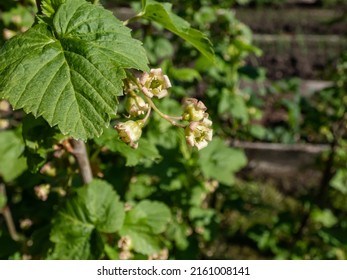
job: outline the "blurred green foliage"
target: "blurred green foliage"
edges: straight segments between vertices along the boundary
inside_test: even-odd
[[[88,150],[94,174],[103,181],[96,180],[86,189],[79,188],[82,184],[75,160],[64,148],[61,135],[50,128],[44,120],[14,115],[10,109],[1,108],[1,120],[6,122],[6,127],[0,133],[0,184],[6,185],[7,197],[0,193],[0,208],[7,204],[11,210],[20,237],[19,241],[13,241],[4,219],[0,218],[0,259],[44,258],[63,259],[116,259],[123,258],[144,259],[149,258],[194,259],[204,258],[229,259],[346,259],[347,245],[347,163],[346,121],[347,56],[343,56],[336,71],[333,85],[309,98],[300,95],[300,81],[296,79],[278,81],[267,87],[262,86],[257,90],[241,87],[241,81],[263,83],[265,79],[264,69],[252,68],[244,62],[249,54],[261,55],[261,50],[254,46],[250,29],[237,20],[230,6],[236,4],[244,4],[250,1],[172,1],[173,12],[185,19],[191,26],[205,33],[214,45],[215,58],[214,62],[202,55],[188,42],[163,29],[161,25],[147,19],[134,23],[134,36],[143,42],[151,65],[162,68],[172,81],[171,99],[165,99],[157,105],[167,114],[179,113],[181,97],[196,97],[204,101],[213,120],[215,135],[209,146],[200,152],[193,151],[186,145],[183,133],[156,116],[146,128],[138,149],[134,150],[117,139],[117,132],[108,128],[101,137],[89,142]],[[232,147],[235,140],[278,142],[283,143],[326,143],[331,147],[327,154],[323,154],[320,165],[323,174],[316,186],[304,189],[297,193],[285,193],[274,181],[248,176],[236,176],[248,163],[243,150]],[[1,1],[1,28],[4,40],[17,33],[22,32],[32,24],[35,7],[33,1]],[[278,120],[266,122],[266,115],[280,112]],[[134,1],[130,7],[139,11],[140,2]],[[116,2],[128,7],[129,1]],[[268,4],[259,0],[257,4]],[[72,224],[66,222],[66,215]]]

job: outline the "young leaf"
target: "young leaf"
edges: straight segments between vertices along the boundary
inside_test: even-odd
[[[136,223],[128,223],[126,218],[126,223],[120,232],[122,236],[129,236],[131,240],[134,251],[146,255],[150,255],[159,252],[161,248],[159,240],[153,233],[150,229],[148,225],[141,221]]]
[[[204,149],[200,151],[200,158],[199,163],[201,167],[202,173],[207,177],[216,179],[222,183],[226,185],[230,185],[234,182],[234,178],[233,174],[240,169],[246,165],[247,161],[243,151],[227,147],[222,140],[218,138],[214,138],[214,140]]]
[[[160,250],[160,245],[158,240],[157,235],[165,231],[171,216],[169,208],[165,204],[158,202],[143,200],[127,213],[124,225],[120,231],[121,236],[130,236],[135,251],[144,254],[152,254]]]
[[[42,0],[41,5],[42,10],[43,14],[44,14],[49,17],[53,16],[57,10],[60,6],[62,4],[66,1],[64,0]]]
[[[115,232],[122,227],[124,219],[124,212],[123,205],[119,200],[118,196],[110,185],[103,181],[99,180],[94,180],[87,186],[76,191],[76,196],[72,197],[67,203],[66,207],[60,212],[54,221],[50,240],[56,244],[50,258],[55,259],[88,259],[97,258],[101,251],[93,248],[99,248],[101,240],[99,236],[100,232],[109,233]]]
[[[146,5],[143,12],[143,18],[154,21],[158,23],[173,33],[179,36],[191,44],[197,49],[205,56],[211,61],[214,61],[214,53],[211,42],[209,40],[203,33],[198,30],[191,27],[189,23],[180,17],[173,13],[172,13],[171,9],[172,5],[169,3],[160,3],[153,1],[149,1]]]
[[[20,175],[27,167],[26,160],[22,155],[25,147],[20,133],[16,133],[16,131],[4,131],[0,133],[0,176],[2,176],[4,181],[7,182],[11,181]]]
[[[130,31],[108,11],[97,5],[91,4],[83,0],[66,0],[55,13],[52,20],[52,26],[42,23],[36,25],[25,33],[11,39],[3,47],[0,52],[0,97],[8,99],[15,109],[23,108],[27,112],[31,112],[35,117],[42,116],[52,126],[57,125],[63,134],[67,134],[77,139],[83,139],[92,138],[101,134],[104,127],[108,126],[111,117],[116,112],[117,96],[122,95],[122,80],[125,76],[124,68],[136,68],[144,71],[148,70],[145,52],[140,42],[131,38]]]
[[[147,225],[152,229],[153,233],[158,234],[164,232],[171,215],[168,207],[164,204],[160,202],[151,201],[147,200],[143,200],[132,209],[130,213],[131,217],[133,221],[138,220],[145,220]]]

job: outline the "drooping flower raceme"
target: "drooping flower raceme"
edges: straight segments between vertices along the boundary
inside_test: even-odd
[[[188,144],[189,145],[193,147],[195,146],[199,150],[206,147],[208,144],[208,142],[212,140],[213,131],[211,125],[212,127],[212,121],[210,120],[206,117],[201,121],[194,121],[189,124],[185,129],[185,137]]]
[[[139,81],[142,87],[142,91],[149,97],[151,98],[154,96],[161,98],[165,97],[168,93],[167,89],[171,87],[171,83],[167,75],[164,75],[161,68],[157,68],[159,69],[151,69],[149,73],[144,73],[141,77]]]
[[[137,121],[134,121],[130,120],[124,123],[118,123],[115,127],[115,128],[118,132],[120,139],[125,143],[136,149],[138,146],[138,141],[140,138],[142,134],[142,129],[143,123],[141,120]]]
[[[183,102],[183,113],[179,116],[170,116],[160,111],[160,110],[152,100],[153,97],[162,98],[168,94],[168,88],[172,87],[168,77],[164,75],[161,69],[151,69],[149,73],[143,73],[139,80],[135,76],[131,76],[126,88],[127,99],[125,104],[125,108],[129,115],[128,117],[135,119],[117,124],[115,128],[118,132],[120,138],[123,142],[136,149],[138,146],[138,142],[142,134],[142,127],[148,122],[152,109],[161,117],[169,122],[173,125],[184,129],[186,141],[191,147],[195,147],[199,150],[207,146],[212,139],[213,130],[212,129],[212,123],[207,112],[207,108],[204,103],[195,98],[185,98]],[[147,114],[142,119],[136,120],[144,114]],[[138,96],[143,93],[142,97]]]

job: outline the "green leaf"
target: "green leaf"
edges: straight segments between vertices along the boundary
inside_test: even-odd
[[[340,192],[344,195],[346,195],[347,193],[347,170],[343,169],[339,169],[334,176],[331,181],[330,184],[332,187]]]
[[[223,88],[219,104],[218,105],[218,110],[219,114],[227,113],[231,115],[232,117],[240,120],[243,124],[247,123],[249,118],[248,116],[248,112],[247,107],[245,101],[242,96],[235,94],[232,93],[228,90]]]
[[[138,204],[130,211],[130,215],[133,220],[145,220],[147,225],[150,227],[154,234],[158,234],[164,232],[169,221],[171,216],[169,208],[163,203],[159,202],[151,201],[147,200],[143,200]]]
[[[27,168],[26,159],[22,155],[24,151],[24,144],[19,132],[15,131],[2,131],[0,134],[0,174],[3,178],[5,182],[11,181],[18,177]]]
[[[42,10],[43,14],[44,14],[49,17],[53,16],[60,6],[64,3],[65,3],[65,0],[42,0],[41,5]]]
[[[189,244],[188,237],[190,229],[190,228],[187,224],[180,222],[182,223],[180,223],[175,220],[173,220],[170,224],[168,228],[167,235],[170,239],[174,240],[179,250],[184,250],[188,248]]]
[[[57,125],[63,134],[67,134],[77,139],[86,139],[101,135],[103,128],[108,126],[110,119],[116,112],[117,96],[122,95],[122,79],[126,77],[124,68],[135,68],[144,71],[148,70],[145,52],[140,42],[131,38],[130,30],[126,27],[109,12],[97,5],[91,4],[83,0],[66,0],[55,13],[52,19],[52,26],[42,23],[36,25],[24,33],[9,40],[0,51],[0,96],[9,100],[15,109],[23,108],[26,113],[30,112],[36,117],[41,116],[52,126]]]
[[[150,227],[142,222],[137,223],[133,223],[127,222],[127,218],[124,226],[119,233],[123,236],[127,236],[130,237],[134,251],[146,255],[150,255],[159,252],[161,248],[160,243],[157,237],[153,233],[150,229]]]
[[[214,209],[195,207],[191,207],[189,210],[189,217],[194,226],[202,229],[202,234],[201,232],[202,237],[206,240],[211,240],[212,233],[211,231],[213,227],[213,225],[217,223],[218,221],[216,216],[216,212]]]
[[[59,134],[57,129],[52,129],[42,117],[36,119],[30,114],[23,119],[22,135],[25,145],[25,149],[24,154],[27,159],[27,164],[30,171],[36,173],[47,161],[48,155],[54,151],[54,144],[58,142],[63,136]]]
[[[199,72],[194,69],[190,68],[177,68],[171,67],[170,70],[169,74],[172,79],[176,79],[181,81],[192,82],[196,79],[197,80],[201,80],[201,76],[200,76]]]
[[[100,146],[105,146],[113,152],[118,153],[125,157],[126,161],[126,166],[134,166],[143,163],[147,163],[161,158],[159,152],[153,143],[143,138],[140,139],[138,148],[134,149],[120,140],[117,132],[113,129],[106,129],[100,138],[95,139],[95,142]]]
[[[338,221],[337,217],[336,217],[330,209],[324,209],[314,208],[311,214],[312,220],[318,223],[320,223],[324,226],[328,228],[329,228],[335,225]]]
[[[191,44],[210,60],[213,61],[214,59],[214,53],[211,42],[209,40],[203,33],[198,30],[191,28],[190,24],[186,21],[172,12],[171,9],[172,5],[169,3],[160,3],[153,1],[149,1],[145,7],[143,13],[143,18],[154,21],[158,23],[173,33],[179,36]]]
[[[144,174],[138,174],[137,176],[133,176],[129,183],[129,187],[126,193],[126,201],[140,199],[138,200],[144,199],[151,195],[152,193],[156,192],[157,188],[153,185],[153,180],[152,176]]]
[[[33,15],[32,17],[33,8],[29,3],[25,6],[19,5],[17,5],[14,7],[7,11],[6,7],[1,14],[1,19],[3,23],[6,27],[8,27],[12,28],[13,24],[20,28],[27,27],[29,28],[34,22]],[[14,19],[20,17],[20,22],[18,23],[14,23]],[[3,4],[3,1],[0,3]],[[3,6],[2,4],[2,8],[4,8]]]
[[[215,179],[226,185],[231,185],[234,181],[234,173],[239,170],[246,165],[247,161],[243,151],[236,149],[227,147],[223,141],[219,138],[215,137],[214,139],[207,147],[200,151],[200,155],[199,164],[200,164],[202,173],[207,177]]]
[[[110,260],[119,260],[119,254],[116,248],[114,248],[107,244],[105,244],[105,248],[104,249],[105,253]]]
[[[80,202],[85,204],[88,212],[88,216],[90,220],[95,226],[97,230],[101,232],[110,233],[115,232],[121,228],[124,219],[124,215],[123,204],[119,201],[119,197],[114,190],[112,186],[105,182],[100,180],[94,180],[85,188],[79,191]]]
[[[127,213],[123,228],[119,231],[122,236],[129,236],[132,241],[133,247],[135,251],[144,254],[152,254],[160,250],[160,243],[157,237],[157,235],[165,231],[171,218],[170,210],[165,204],[158,202],[143,200]]]
[[[266,135],[266,130],[263,126],[259,125],[251,125],[249,129],[250,134],[254,137],[260,139],[264,139]]]
[[[50,238],[55,246],[50,258],[55,259],[89,259],[98,258],[102,252],[103,248],[102,240],[100,236],[100,232],[109,233],[115,232],[122,227],[124,219],[124,208],[112,186],[105,182],[100,180],[94,180],[88,185],[77,190],[75,196],[69,199],[64,209],[60,211],[57,217],[54,221]]]

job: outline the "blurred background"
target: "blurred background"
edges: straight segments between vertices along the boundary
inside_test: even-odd
[[[187,95],[204,100],[214,124],[215,139],[209,147],[194,155],[186,151],[180,140],[175,141],[169,129],[157,119],[148,130],[145,135],[159,150],[162,160],[158,163],[140,162],[137,166],[125,165],[127,159],[119,159],[117,166],[111,167],[104,163],[105,157],[93,163],[107,176],[113,172],[122,175],[122,198],[126,200],[156,199],[165,202],[176,215],[167,233],[169,257],[182,259],[347,259],[347,112],[347,0],[228,0],[222,1],[202,0],[182,1],[171,1],[173,11],[186,20],[195,28],[207,34],[214,46],[217,62],[211,63],[188,44],[155,24],[144,21],[131,24],[133,36],[143,41],[153,68],[162,67],[172,81],[171,97],[178,102],[163,101],[163,109],[174,113],[181,99]],[[5,147],[0,148],[0,172],[2,183],[9,186],[8,192],[17,226],[29,241],[47,236],[46,226],[56,200],[41,200],[33,186],[54,185],[57,181],[41,177],[32,179],[27,187],[22,187],[25,169],[18,174],[10,173],[2,157]],[[0,43],[27,29],[34,23],[35,1],[10,1],[0,0]],[[0,219],[0,258],[22,258],[24,254],[40,259],[44,254],[44,242],[35,250],[19,248],[7,233],[4,221]],[[122,20],[134,15],[140,8],[140,1],[104,1],[100,2]],[[13,112],[5,100],[0,102],[0,130],[6,131],[16,127],[23,117],[20,112]],[[34,213],[42,208],[47,209],[47,215]],[[178,148],[183,156],[176,155]],[[24,224],[30,220],[33,225]],[[118,158],[124,157],[120,151]]]

